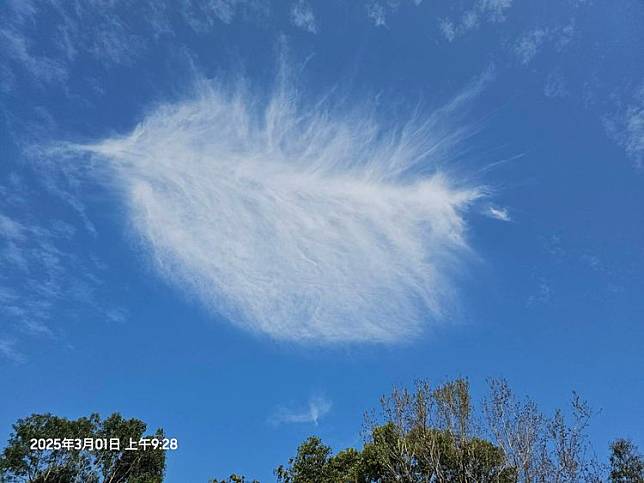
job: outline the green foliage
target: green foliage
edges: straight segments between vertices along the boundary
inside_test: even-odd
[[[275,471],[278,481],[282,481],[286,483],[311,482],[328,482],[332,481],[330,472],[329,461],[331,453],[331,448],[323,444],[318,437],[312,436],[303,442],[298,448],[296,456],[290,459],[288,469],[280,465]]]
[[[52,439],[57,438],[84,438],[94,434],[99,423],[98,415],[92,415],[88,418],[80,418],[72,421],[49,414],[35,414],[27,418],[18,420],[13,426],[14,431],[0,459],[0,474],[3,481],[11,482],[16,481],[52,482],[56,481],[95,481],[92,460],[89,454],[76,451],[52,450],[30,450],[30,440],[34,438]]]
[[[313,436],[309,438],[298,447],[297,455],[289,460],[288,467],[279,466],[275,471],[278,481],[288,483],[304,483],[314,482],[327,483],[364,481],[361,453],[354,449],[350,448],[340,452],[336,455],[331,455],[331,449],[322,443],[318,437]]]
[[[610,481],[614,483],[644,483],[644,457],[639,453],[637,448],[631,441],[623,439],[617,439],[611,445],[610,468],[611,466],[610,477]]]
[[[36,414],[19,420],[15,423],[7,445],[0,457],[0,482],[64,483],[90,483],[94,482],[127,483],[157,483],[162,481],[165,468],[165,455],[162,449],[150,449],[126,452],[125,445],[131,439],[138,442],[144,436],[146,429],[145,423],[136,419],[127,420],[117,413],[103,420],[96,414],[72,420],[48,414]],[[102,449],[93,451],[86,449],[31,449],[31,439],[73,440],[86,438],[98,439],[103,438],[120,438],[121,446],[119,450]],[[163,439],[163,431],[158,429],[154,436]]]
[[[333,456],[329,447],[323,444],[319,438],[311,437],[299,446],[296,456],[289,460],[288,467],[280,466],[275,471],[278,481],[289,483],[336,483],[404,481],[409,482],[454,481],[467,481],[508,483],[516,481],[515,470],[506,467],[502,452],[489,442],[476,438],[469,439],[460,445],[444,430],[431,430],[425,433],[415,432],[403,435],[391,422],[374,428],[370,441],[366,443],[361,452],[351,447]],[[430,466],[433,461],[437,466]]]

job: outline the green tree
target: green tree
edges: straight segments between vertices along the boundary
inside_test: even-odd
[[[151,448],[129,451],[125,449],[130,440],[137,442],[144,437],[146,429],[145,423],[136,419],[127,420],[117,413],[103,420],[96,414],[71,420],[50,414],[34,414],[15,423],[7,445],[0,456],[0,482],[51,483],[100,483],[157,483],[162,481],[165,468],[165,455],[163,450]],[[60,446],[60,441],[65,439],[82,441],[86,438],[105,439],[119,438],[121,444],[118,450],[103,449],[91,451],[87,449],[64,448]],[[43,449],[32,449],[33,439],[57,441]],[[153,438],[163,439],[163,431],[158,429]]]
[[[289,459],[287,467],[279,466],[275,471],[278,481],[286,483],[315,482],[326,483],[342,481],[355,481],[353,473],[359,462],[359,454],[354,450],[347,450],[335,456],[331,456],[331,448],[323,443],[317,436],[311,436],[299,446],[295,457]]]
[[[115,451],[105,449],[97,452],[97,459],[105,482],[151,483],[162,482],[165,466],[165,452],[160,449],[129,451],[125,450]],[[123,442],[131,440],[138,441],[145,436],[146,425],[143,421],[136,419],[125,420],[120,414],[115,413],[104,420],[97,432],[97,437],[104,438],[118,438]],[[164,438],[163,430],[159,429],[151,436],[161,442]]]
[[[367,436],[363,451],[363,463],[366,481],[408,481],[413,482],[448,481],[509,482],[515,480],[515,469],[508,464],[502,450],[486,440],[477,436],[473,430],[473,409],[468,382],[464,379],[458,379],[433,388],[427,381],[419,381],[413,391],[405,389],[394,389],[390,395],[382,397],[380,415],[367,418],[366,424]]]
[[[474,436],[471,431],[471,403],[467,381],[459,379],[432,390],[425,382],[419,383],[413,391],[395,389],[390,396],[381,398],[381,415],[368,417],[365,423],[366,438],[362,450],[350,448],[333,455],[331,449],[316,437],[310,437],[298,447],[296,456],[290,459],[286,467],[281,466],[276,469],[277,480],[288,483],[337,482],[430,482],[439,481],[462,482],[468,481],[509,483],[516,480],[516,470],[508,466],[503,451],[488,441]]]

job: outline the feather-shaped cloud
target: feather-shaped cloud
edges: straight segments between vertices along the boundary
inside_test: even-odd
[[[380,123],[373,108],[335,109],[329,101],[303,104],[284,85],[265,103],[241,89],[232,92],[207,83],[192,100],[159,106],[128,135],[106,139],[95,144],[73,147],[106,161],[126,199],[129,219],[162,276],[197,297],[215,313],[248,330],[284,340],[311,342],[394,342],[418,335],[427,324],[440,319],[452,292],[451,274],[466,254],[464,210],[480,194],[476,188],[462,186],[437,167],[465,131],[446,128],[451,117],[476,89],[469,90],[425,120],[409,121],[400,126]]]

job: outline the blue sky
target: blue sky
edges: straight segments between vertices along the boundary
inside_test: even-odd
[[[264,480],[292,454],[300,441],[314,432],[336,448],[360,444],[361,415],[395,384],[468,375],[476,396],[482,395],[486,376],[505,376],[518,393],[532,395],[546,411],[566,403],[572,389],[581,392],[598,412],[591,428],[592,443],[603,458],[610,439],[622,435],[644,444],[643,421],[644,255],[644,5],[638,1],[573,0],[532,2],[518,0],[408,1],[291,1],[235,0],[168,2],[17,0],[0,5],[0,290],[0,435],[4,440],[16,418],[47,411],[76,418],[94,411],[139,417],[179,439],[181,449],[168,457],[168,481],[200,481],[238,471]]]

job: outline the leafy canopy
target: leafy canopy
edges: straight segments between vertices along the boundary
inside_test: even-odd
[[[145,434],[147,428],[143,421],[136,419],[125,419],[117,412],[105,419],[96,414],[73,420],[49,414],[34,414],[15,423],[7,445],[0,457],[0,482],[59,483],[158,483],[163,481],[165,466],[165,455],[162,449],[142,449],[128,452],[125,448],[130,439],[138,442]],[[120,450],[110,450],[108,446],[103,449],[92,451],[85,449],[31,449],[31,439],[83,439],[120,438]],[[163,431],[159,428],[152,437],[163,439]]]

